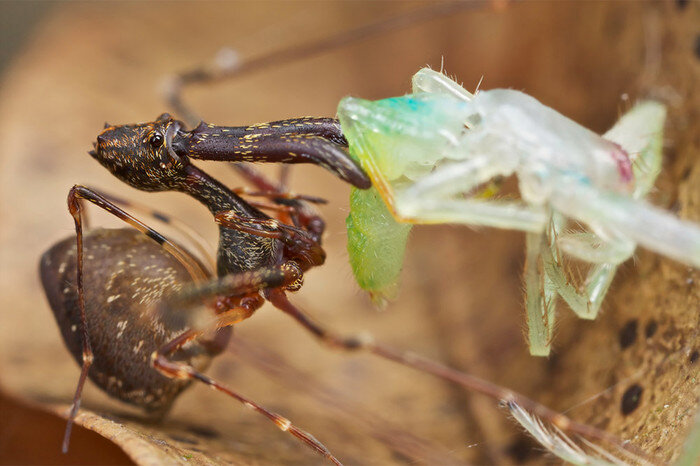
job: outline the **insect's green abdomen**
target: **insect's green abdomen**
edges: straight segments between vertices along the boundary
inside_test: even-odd
[[[366,190],[352,189],[350,200],[350,214],[346,221],[348,236],[348,250],[350,262],[357,282],[361,288],[369,292],[375,304],[382,306],[388,301],[395,298],[399,289],[398,280],[402,268],[407,239],[411,225],[397,222],[391,214],[376,188]],[[411,154],[416,151],[402,145],[402,139],[395,136],[393,128],[400,123],[401,117],[414,108],[405,108],[421,104],[410,99],[387,99],[375,102],[347,97],[339,103],[338,116],[344,133],[348,141],[350,154],[367,172],[375,184],[377,175],[390,182],[402,177],[413,162]],[[374,113],[377,105],[389,108],[395,117],[387,119],[374,126],[374,121],[368,126],[367,121]],[[370,146],[373,152],[367,151]]]
[[[363,190],[352,188],[350,200],[350,214],[346,220],[348,236],[348,251],[353,272],[360,287],[369,292],[375,304],[382,305],[394,298],[398,292],[398,279],[402,267],[406,244],[411,225],[397,222],[388,210],[375,188]]]

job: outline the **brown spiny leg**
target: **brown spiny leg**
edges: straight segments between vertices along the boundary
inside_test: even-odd
[[[606,432],[589,425],[576,422],[566,416],[543,405],[523,395],[464,372],[459,371],[414,353],[404,352],[375,341],[370,335],[362,335],[354,337],[343,337],[323,327],[291,303],[282,289],[268,289],[263,292],[266,299],[283,312],[289,315],[326,345],[333,348],[349,351],[365,351],[380,357],[457,384],[471,391],[480,393],[505,404],[509,409],[515,404],[543,419],[565,432],[574,433],[590,439],[608,442],[618,447],[629,451],[643,458],[650,458],[646,453],[632,444]]]
[[[287,191],[254,191],[247,188],[242,188],[232,188],[231,191],[235,194],[252,197],[261,197],[268,198],[274,201],[302,201],[315,204],[327,204],[327,200],[319,197],[295,193]]]
[[[261,196],[268,197],[277,204],[293,208],[289,215],[280,215],[276,218],[285,223],[289,223],[306,230],[313,234],[316,241],[320,243],[325,227],[325,223],[315,209],[310,204],[325,204],[327,200],[314,196],[300,195],[288,192],[286,185],[286,178],[288,174],[288,165],[282,165],[282,170],[280,176],[280,181],[276,183],[270,180],[248,163],[236,163],[232,165],[240,175],[258,189],[260,192],[250,192],[243,188],[231,190],[237,194],[242,194],[250,196]],[[257,207],[256,203],[250,202]]]
[[[67,202],[69,211],[74,220],[76,233],[76,256],[77,271],[76,282],[78,290],[78,300],[80,319],[82,350],[81,374],[77,385],[65,432],[62,448],[64,453],[68,451],[69,441],[73,423],[80,406],[82,392],[89,370],[94,358],[89,338],[85,305],[85,292],[83,283],[84,257],[83,245],[84,213],[84,207],[82,201],[86,200],[111,213],[158,243],[184,266],[195,280],[202,280],[208,278],[209,274],[193,257],[159,233],[131,215],[95,191],[80,185],[76,185],[69,191]]]
[[[63,453],[67,453],[73,421],[79,409],[80,405],[82,390],[90,367],[93,361],[93,354],[89,338],[85,308],[85,303],[83,283],[83,229],[81,213],[83,207],[74,187],[69,193],[67,202],[69,211],[74,220],[76,233],[77,255],[77,277],[78,295],[81,329],[82,353],[82,361],[80,377],[77,385],[63,440],[62,449]]]
[[[203,280],[208,278],[208,272],[184,249],[171,241],[143,222],[122,209],[116,204],[100,193],[90,188],[76,184],[69,192],[69,207],[79,199],[85,200],[99,207],[115,216],[144,234],[158,243],[169,253],[185,266],[188,271],[195,279]],[[74,215],[72,209],[70,214]]]
[[[255,168],[253,164],[244,162],[234,163],[230,166],[240,175],[253,186],[259,190],[265,192],[270,192],[279,193],[284,191],[284,189],[280,184],[276,183]]]
[[[312,267],[322,265],[325,260],[325,252],[313,234],[305,230],[285,224],[273,219],[262,219],[241,217],[232,211],[224,211],[215,215],[215,221],[222,226],[257,236],[280,240],[285,246],[285,256],[288,260],[297,261],[303,270],[307,270]]]
[[[135,201],[131,199],[126,199],[104,191],[99,189],[99,194],[108,201],[119,206],[123,209],[127,209],[131,212],[135,212],[150,219],[154,219],[162,224],[167,225],[171,229],[180,233],[198,252],[201,258],[205,259],[207,265],[211,271],[216,269],[215,261],[212,256],[206,245],[206,241],[200,233],[186,223],[160,210],[156,209],[149,205]],[[87,212],[82,212],[83,220],[83,228],[87,226],[85,219]],[[89,191],[98,192],[94,188],[88,187]]]
[[[324,445],[307,432],[293,425],[291,421],[245,397],[221,383],[205,375],[188,365],[170,360],[169,356],[189,342],[210,330],[217,330],[234,324],[249,317],[265,301],[250,299],[247,305],[240,299],[241,304],[218,315],[210,322],[198,328],[187,330],[152,354],[151,359],[153,367],[168,377],[175,378],[197,380],[237,400],[245,406],[261,414],[273,422],[283,431],[287,432],[318,453],[322,455],[337,465],[341,464]],[[215,296],[223,295],[233,299],[250,297],[261,289],[294,287],[299,277],[299,269],[281,266],[256,271],[227,276],[204,283],[197,284],[171,299],[164,301],[158,311],[166,313],[194,304]]]

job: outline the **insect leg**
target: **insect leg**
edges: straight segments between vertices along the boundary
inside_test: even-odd
[[[628,239],[622,237],[605,239],[594,233],[586,232],[575,232],[569,233],[558,234],[556,240],[556,246],[563,252],[580,260],[596,264],[603,263],[618,264],[623,262],[630,258],[634,252],[636,244]]]
[[[618,268],[618,264],[610,263],[599,263],[593,265],[586,278],[583,292],[574,286],[567,277],[565,268],[561,262],[555,239],[549,239],[543,242],[541,251],[544,269],[547,277],[560,296],[578,316],[584,319],[595,319],[599,311],[603,300],[610,286]]]
[[[280,415],[267,409],[217,381],[205,375],[188,365],[168,359],[172,354],[188,342],[198,337],[208,330],[220,329],[234,324],[250,316],[262,304],[262,299],[250,307],[243,306],[235,307],[219,315],[211,322],[197,328],[188,330],[164,345],[151,356],[152,366],[168,377],[197,380],[237,400],[245,406],[263,415],[273,422],[283,431],[287,432],[321,455],[337,465],[341,464],[324,445],[309,433],[293,425],[291,421]],[[197,284],[174,297],[163,302],[158,312],[168,312],[199,303],[205,299],[220,295],[235,297],[249,295],[267,287],[282,287],[298,279],[294,271],[283,266],[227,276],[204,283]]]
[[[480,225],[536,232],[543,231],[547,221],[547,214],[544,207],[528,205],[522,202],[490,201],[471,199],[454,199],[450,197],[468,192],[502,172],[499,167],[493,166],[489,158],[477,156],[471,159],[442,166],[404,191],[396,194],[395,209],[399,219],[413,223],[464,223],[472,225]]]
[[[548,356],[550,352],[555,320],[555,313],[557,292],[553,289],[552,282],[545,270],[544,262],[546,258],[542,255],[542,249],[549,250],[545,233],[535,233],[527,232],[526,237],[526,256],[524,273],[529,350],[533,356]]]

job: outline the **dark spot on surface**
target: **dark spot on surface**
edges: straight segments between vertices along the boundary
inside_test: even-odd
[[[646,325],[645,330],[645,334],[646,338],[651,338],[656,332],[658,328],[658,324],[657,324],[656,320],[650,319]]]
[[[679,9],[685,9],[689,3],[688,0],[676,0],[676,3]]]
[[[637,331],[638,323],[636,319],[632,319],[625,324],[619,331],[619,340],[621,348],[624,349],[632,345],[636,341],[637,335]]]
[[[696,57],[700,59],[700,34],[698,34],[695,39],[694,48],[694,53]]]
[[[532,456],[533,452],[537,451],[537,446],[533,444],[529,437],[520,436],[513,442],[507,446],[506,453],[514,460],[516,464],[522,464],[528,461]]]
[[[686,167],[683,171],[680,178],[683,181],[687,180],[692,172],[692,168],[690,167]]]
[[[632,384],[624,393],[622,397],[621,404],[621,411],[623,415],[628,415],[631,413],[639,406],[643,389],[640,385],[636,384]]]
[[[689,356],[688,360],[690,364],[693,364],[697,362],[700,357],[700,354],[698,350],[693,350]]]
[[[202,426],[189,426],[187,430],[197,435],[202,437],[211,439],[219,437],[219,433],[216,431],[210,428]]]
[[[407,464],[412,462],[412,458],[403,454],[400,452],[392,450],[391,455],[397,462]]]
[[[553,353],[555,352],[551,353],[547,360],[547,365],[549,369],[550,370],[554,370],[558,368],[560,364],[561,360],[560,353]]]

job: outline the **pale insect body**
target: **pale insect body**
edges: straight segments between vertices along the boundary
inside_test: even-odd
[[[459,223],[527,231],[526,284],[530,349],[533,355],[548,355],[551,346],[555,300],[559,294],[581,318],[595,318],[618,265],[632,255],[637,243],[692,266],[700,266],[700,229],[640,200],[652,187],[660,168],[662,131],[665,118],[665,106],[654,102],[639,103],[602,137],[519,91],[498,89],[471,94],[441,73],[422,68],[413,78],[413,95],[372,102],[348,97],[339,104],[338,117],[353,150],[397,220],[409,223]],[[505,201],[475,198],[474,191],[494,177],[516,174],[522,199]],[[561,263],[563,254],[592,265],[581,287],[574,286]],[[586,227],[587,232],[566,231],[570,219]],[[374,254],[370,250],[358,254]]]

